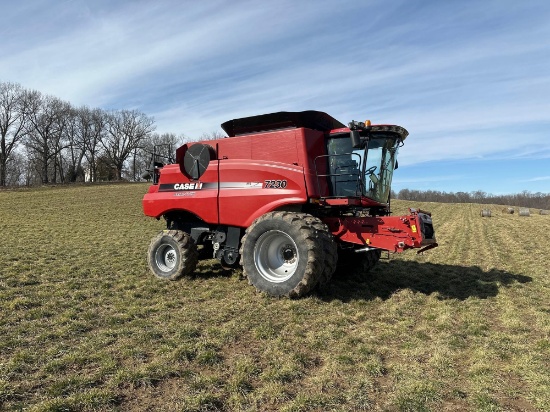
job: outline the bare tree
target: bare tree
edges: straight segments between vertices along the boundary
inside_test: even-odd
[[[82,141],[80,122],[79,110],[71,107],[66,114],[65,119],[65,127],[63,131],[65,136],[65,140],[67,143],[66,149],[60,155],[60,159],[65,159],[68,164],[65,172],[63,175],[66,181],[71,182],[75,182],[79,179],[84,180],[84,173],[82,167],[82,162],[84,158],[85,147]],[[65,153],[65,157],[61,155]]]
[[[65,147],[65,143],[63,140],[66,123],[66,116],[70,109],[70,104],[52,96],[42,96],[40,92],[36,91],[26,92],[26,113],[28,117],[28,123],[26,129],[26,137],[25,142],[28,151],[35,154],[35,158],[39,161],[41,172],[41,180],[44,185],[50,182],[56,183],[58,171],[62,176],[63,167],[62,160],[58,156]]]
[[[86,106],[76,109],[72,109],[68,115],[67,124],[65,131],[68,143],[67,153],[70,164],[67,173],[67,178],[71,183],[79,179],[85,179],[85,174],[83,166],[84,158],[87,161],[89,170],[89,178],[92,182],[96,181],[97,169],[97,158],[100,151],[100,142],[106,131],[106,113],[100,109],[91,109]]]
[[[175,161],[175,150],[184,143],[185,139],[183,135],[177,136],[173,133],[165,133],[161,134],[153,133],[150,138],[145,140],[142,144],[142,150],[136,151],[133,163],[133,174],[139,178],[137,179],[142,179],[145,174],[146,170],[150,170],[151,166],[151,162],[155,153],[156,157],[155,161],[167,164]]]
[[[166,161],[175,159],[175,152],[177,148],[183,144],[185,140],[185,136],[177,136],[173,133],[168,133],[158,134],[154,133],[149,140],[147,140],[143,146],[146,152],[151,154],[155,151],[158,156],[164,157]]]
[[[79,117],[80,137],[85,150],[84,153],[88,163],[89,173],[89,178],[90,182],[96,182],[98,174],[98,159],[101,154],[101,142],[107,131],[107,120],[108,114],[104,111],[100,109],[91,109],[84,107],[79,110]]]
[[[26,170],[26,159],[23,153],[15,149],[11,154],[6,163],[6,175],[5,179],[6,186],[16,186],[20,185],[24,183],[25,174]]]
[[[9,83],[0,83],[0,186],[6,186],[7,170],[7,165],[14,150],[25,135],[25,116],[26,112],[24,107],[25,103],[24,95],[24,91],[19,84]]]
[[[219,131],[213,131],[210,133],[203,133],[198,140],[206,141],[207,140],[213,140],[222,139],[228,136]]]
[[[136,149],[140,148],[143,141],[150,136],[154,129],[154,119],[136,110],[122,110],[109,113],[107,120],[107,132],[104,138],[101,142],[106,154],[112,165],[116,169],[117,179],[122,179],[122,173],[126,160],[133,154]]]

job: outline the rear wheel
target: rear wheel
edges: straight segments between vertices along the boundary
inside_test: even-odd
[[[324,253],[325,243],[308,217],[314,218],[307,214],[286,212],[271,212],[260,217],[247,229],[242,241],[240,253],[244,274],[257,289],[273,296],[287,296],[293,298],[304,296],[316,286],[323,277],[325,260]]]
[[[148,262],[150,269],[154,275],[162,279],[175,280],[192,274],[196,267],[198,259],[198,254],[197,247],[190,235],[180,230],[165,230],[152,240],[148,252]]]

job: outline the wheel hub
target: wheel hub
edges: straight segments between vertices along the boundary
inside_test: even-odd
[[[295,273],[298,266],[299,256],[297,247],[293,239],[287,233],[277,230],[271,230],[264,233],[259,237],[254,250],[254,259],[256,267],[260,275],[269,282],[280,283],[290,279]]]
[[[170,252],[166,253],[166,257],[165,260],[168,265],[172,265],[174,264],[176,260],[176,256],[174,251],[168,251]]]
[[[175,249],[170,245],[166,244],[159,247],[155,255],[155,261],[157,266],[161,271],[165,272],[169,272],[173,270],[177,263],[178,257]]]
[[[282,247],[281,252],[282,257],[285,263],[290,264],[294,263],[296,260],[296,252],[292,245],[288,244]]]

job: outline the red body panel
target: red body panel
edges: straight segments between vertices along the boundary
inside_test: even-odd
[[[185,210],[195,215],[206,222],[214,224],[218,223],[218,208],[217,204],[218,190],[218,167],[217,162],[211,162],[207,170],[201,178],[202,188],[198,190],[176,190],[174,186],[187,183],[192,183],[190,179],[184,176],[180,169],[180,165],[168,165],[161,169],[161,178],[158,185],[151,185],[142,202],[145,215],[158,218],[169,212],[179,210]]]
[[[266,161],[261,162],[253,160],[223,160],[219,162],[220,178],[219,207],[219,224],[232,226],[247,227],[258,217],[281,206],[295,204],[305,204],[308,198],[304,180],[303,167]],[[281,182],[278,188],[270,188],[270,181]],[[240,186],[237,182],[243,182]],[[275,182],[272,186],[277,186]]]
[[[321,154],[323,149],[323,133],[302,129],[290,129],[251,136],[242,136],[213,141],[201,142],[215,147],[216,159],[211,160],[205,173],[199,180],[193,181],[182,173],[179,165],[168,165],[160,170],[159,186],[153,185],[143,199],[144,214],[157,218],[169,212],[177,210],[190,212],[209,224],[219,224],[231,226],[247,227],[258,217],[281,206],[307,203],[309,190],[317,195],[317,186],[307,151],[313,148]],[[173,186],[190,182],[201,189],[179,190]],[[182,146],[176,154],[180,163],[187,146]],[[269,187],[271,181],[276,183]]]

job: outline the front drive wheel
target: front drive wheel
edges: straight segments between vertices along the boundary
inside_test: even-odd
[[[197,247],[190,235],[180,230],[165,230],[152,240],[148,251],[148,262],[150,269],[154,275],[162,279],[175,280],[192,274],[196,267],[198,259],[198,252]]]
[[[304,218],[304,214],[285,212],[272,212],[264,215],[257,219],[247,230],[242,240],[242,245],[240,251],[244,274],[257,289],[273,296],[287,296],[293,298],[301,297],[313,289],[319,282],[323,274],[323,264],[324,260],[323,251],[324,246],[323,239],[319,237],[314,227]]]

